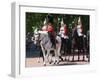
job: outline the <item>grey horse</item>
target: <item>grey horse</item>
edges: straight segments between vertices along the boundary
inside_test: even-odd
[[[44,61],[43,60],[43,64],[45,67],[47,62],[51,62],[51,60],[52,60],[54,64],[58,64],[60,59],[59,60],[59,56],[61,56],[60,52],[61,46],[61,38],[58,36],[56,36],[57,43],[56,44],[56,48],[52,47],[52,43],[51,42],[47,31],[37,31],[37,29],[34,33],[34,42],[35,44],[39,43],[41,47],[43,55]],[[50,51],[53,50],[54,50],[54,57],[50,56]]]

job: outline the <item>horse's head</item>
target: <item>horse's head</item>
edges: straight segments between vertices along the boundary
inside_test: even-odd
[[[37,29],[34,33],[34,44],[38,44],[42,41],[47,38],[48,34],[47,31],[39,31]]]
[[[38,30],[36,28],[34,31],[34,44],[38,44],[39,43],[39,39],[40,35]]]

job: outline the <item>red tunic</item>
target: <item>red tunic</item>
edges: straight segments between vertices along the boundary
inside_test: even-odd
[[[68,30],[67,26],[64,26],[64,35],[67,35],[68,34]]]
[[[47,31],[50,32],[54,32],[54,30],[53,26],[48,25]]]
[[[57,36],[56,35],[56,32],[55,34],[54,29],[52,25],[48,25],[47,31],[50,32],[53,37]]]

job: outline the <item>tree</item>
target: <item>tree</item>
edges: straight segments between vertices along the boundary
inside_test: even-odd
[[[69,30],[71,33],[73,26],[74,28],[73,24],[77,24],[78,18],[80,16],[82,21],[82,24],[84,29],[84,33],[88,32],[86,31],[89,30],[89,25],[90,27],[89,22],[89,15],[78,15],[66,14],[50,14],[50,16],[48,16],[48,13],[36,13],[26,12],[26,34],[29,32],[33,32],[35,28],[41,28],[43,25],[44,19],[48,17],[50,22],[54,25],[54,28],[57,33],[59,30],[60,24],[62,17],[64,19],[64,23],[67,24]]]

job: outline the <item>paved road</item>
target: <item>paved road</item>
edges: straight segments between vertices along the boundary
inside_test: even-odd
[[[62,61],[57,65],[47,63],[47,66],[59,66],[72,65],[80,65],[89,64],[88,59],[86,57],[85,55],[85,60],[83,62],[83,56],[80,56],[80,60],[78,62],[78,56],[75,56],[74,59],[74,63],[72,60],[72,56],[70,56],[69,61]],[[32,67],[43,66],[43,61],[42,56],[39,61],[38,63],[38,58],[37,57],[35,58],[26,58],[26,62],[25,66],[28,67]],[[65,57],[62,58],[65,59]],[[66,58],[68,58],[67,56]]]

